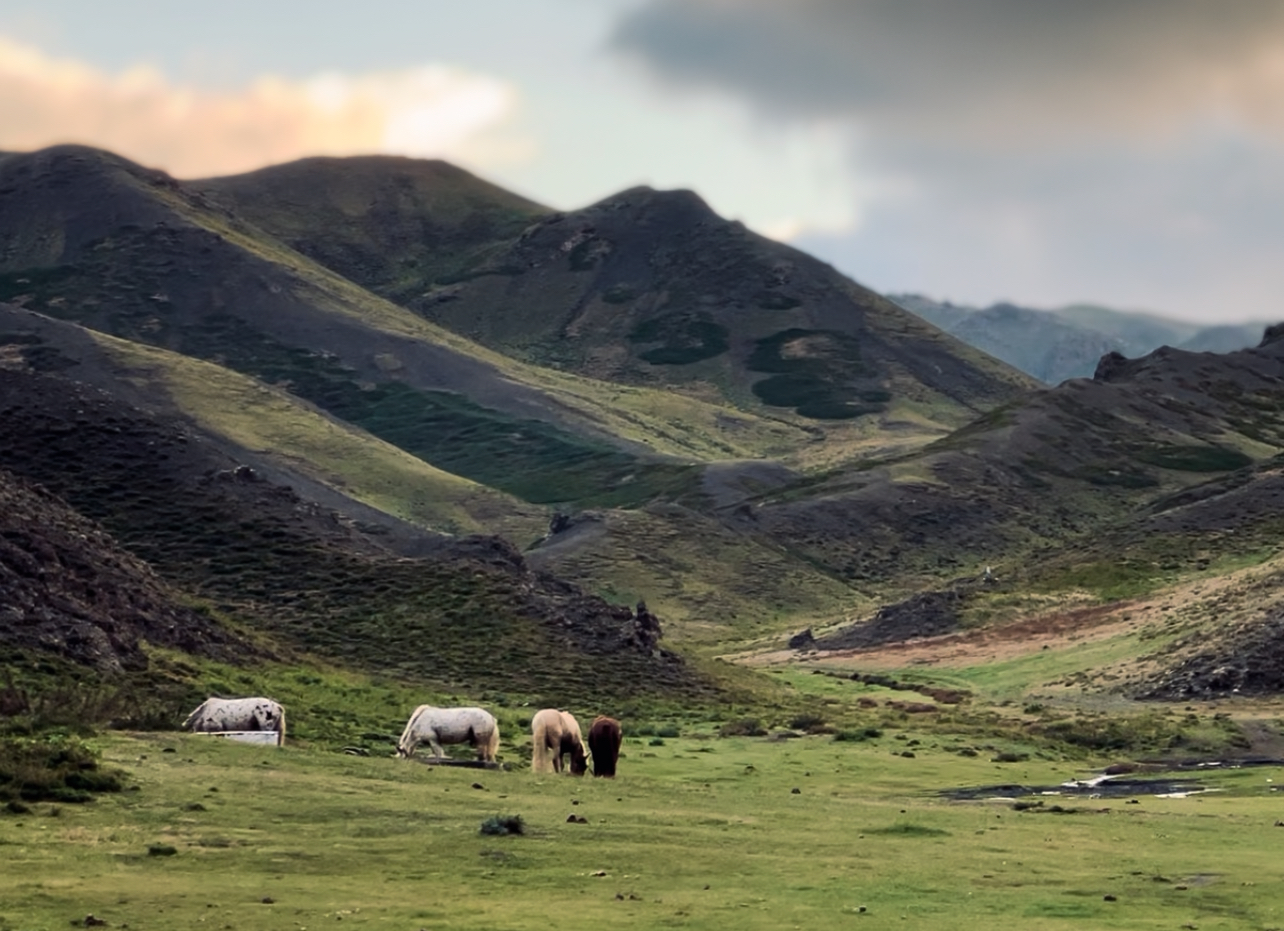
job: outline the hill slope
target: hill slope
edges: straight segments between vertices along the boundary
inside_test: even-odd
[[[534,539],[544,531],[548,518],[544,511],[495,490],[442,471],[400,449],[327,415],[287,392],[213,364],[105,334],[0,303],[0,364],[13,368],[64,374],[153,413],[181,419],[236,459],[311,498],[374,525],[383,525],[385,532],[409,545],[427,529],[448,533],[494,532],[520,540]]]
[[[207,616],[181,603],[175,591],[155,576],[147,565],[128,553],[100,527],[78,515],[46,489],[0,469],[0,647],[53,653],[108,673],[147,666],[141,641],[226,660],[237,654],[254,656],[251,644],[225,630]]]
[[[0,369],[0,437],[0,467],[42,482],[81,514],[100,522],[135,558],[147,561],[172,588],[196,595],[218,614],[295,654],[304,651],[355,667],[455,688],[502,677],[511,690],[562,700],[572,697],[605,699],[656,691],[691,694],[707,687],[673,655],[656,650],[654,622],[599,600],[553,577],[532,572],[510,545],[495,537],[425,538],[419,559],[398,558],[352,522],[247,468],[183,426],[132,408],[96,389],[39,373]],[[580,674],[598,656],[616,672],[605,681]]]
[[[757,507],[734,510],[727,518],[746,532],[761,533],[858,584],[876,584],[899,578],[903,586],[916,572],[925,575],[978,570],[987,563],[1018,559],[1034,547],[1065,543],[1129,516],[1190,486],[1270,459],[1284,449],[1284,343],[1273,330],[1261,347],[1221,356],[1162,349],[1139,361],[1107,356],[1093,380],[1073,380],[996,411],[924,450],[857,473],[839,473],[824,481],[765,496]]]
[[[637,188],[568,214],[543,212],[439,166],[418,163],[354,164],[310,160],[245,176],[202,182],[202,190],[300,251],[457,333],[527,361],[627,384],[674,386],[697,396],[800,422],[835,422],[879,415],[908,403],[952,425],[1029,387],[1021,376],[934,330],[815,259],[719,218],[695,194]],[[326,193],[341,185],[348,206],[342,228],[308,222],[318,208],[277,197],[274,193],[287,177],[297,187],[311,182]],[[365,228],[382,221],[394,231],[430,230],[424,238],[398,234],[381,260],[364,259]],[[383,167],[416,196],[373,195],[363,211],[354,190],[367,190],[375,167]],[[497,215],[526,228],[503,239]],[[455,232],[445,251],[438,246],[444,227]],[[437,201],[424,192],[434,184],[446,191]]]
[[[680,460],[746,455],[773,446],[785,448],[805,433],[746,413],[727,422],[724,409],[658,392],[609,386],[522,365],[443,330],[317,264],[169,178],[96,150],[61,147],[0,162],[0,299],[115,335],[202,358],[278,385],[444,469],[535,501],[632,501],[689,487],[694,478]]]

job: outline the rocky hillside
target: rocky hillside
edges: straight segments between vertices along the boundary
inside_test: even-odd
[[[156,592],[177,590],[290,655],[317,654],[336,662],[456,688],[501,674],[514,691],[568,697],[699,691],[706,686],[674,656],[660,649],[655,618],[606,604],[567,583],[529,569],[513,546],[495,537],[425,537],[417,559],[392,554],[378,532],[307,500],[230,457],[184,425],[141,412],[102,391],[55,376],[0,368],[0,466],[30,481],[36,477],[81,516],[35,511],[31,520],[79,526],[87,517],[107,530],[129,557],[93,552],[83,573],[131,570],[143,581],[131,595],[140,606],[158,605],[155,630],[195,616],[167,606]],[[15,626],[39,624],[59,605],[60,592],[53,588],[36,597],[26,588],[27,598]],[[185,635],[180,628],[153,641],[180,646],[219,642],[209,624]],[[22,643],[89,660],[90,656],[47,638]],[[605,681],[580,674],[604,656],[617,673]],[[79,592],[88,586],[69,575],[59,583]],[[129,642],[151,630],[139,623]],[[152,581],[144,562],[165,582]]]
[[[844,472],[731,510],[726,518],[750,533],[764,534],[847,578],[868,584],[916,573],[976,572],[984,564],[1017,559],[1035,547],[1065,544],[1114,523],[1127,522],[1192,487],[1273,459],[1284,447],[1284,342],[1273,329],[1260,347],[1224,355],[1161,349],[1138,361],[1112,355],[1103,359],[1093,380],[1074,380],[992,413],[921,452],[856,472]]]
[[[0,650],[42,652],[63,656],[106,673],[145,668],[147,661],[140,642],[171,647],[195,654],[225,659],[260,655],[247,641],[228,632],[208,616],[185,605],[175,589],[158,578],[148,565],[128,552],[99,525],[80,516],[45,488],[0,470]]]

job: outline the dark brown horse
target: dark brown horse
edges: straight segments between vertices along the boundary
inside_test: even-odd
[[[621,725],[616,719],[599,715],[592,723],[589,730],[588,741],[593,763],[593,773],[595,777],[614,777],[622,738]]]

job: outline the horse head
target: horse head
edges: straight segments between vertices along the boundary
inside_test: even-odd
[[[580,776],[586,774],[588,766],[588,758],[582,745],[577,744],[571,752],[570,774]]]

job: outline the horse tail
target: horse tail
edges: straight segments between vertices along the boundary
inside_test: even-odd
[[[187,717],[181,725],[182,729],[191,729],[203,713],[209,700],[207,698]]]
[[[491,762],[495,762],[500,742],[500,734],[498,722],[493,720],[493,725],[488,736],[487,736],[484,748],[484,760]]]
[[[549,732],[550,724],[550,716],[542,712],[537,714],[533,720],[532,732],[533,740],[532,763],[532,773],[548,773],[554,771],[553,753],[559,750],[550,744],[555,742],[551,738],[555,736]]]
[[[284,706],[279,706],[280,710],[278,722],[278,733],[277,746],[283,746],[286,738],[286,718]]]

